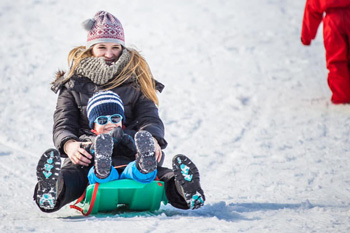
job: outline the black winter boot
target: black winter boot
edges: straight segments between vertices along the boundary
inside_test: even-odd
[[[204,205],[205,197],[204,193],[200,185],[200,177],[198,169],[195,165],[189,158],[184,155],[179,154],[179,155],[174,156],[173,161],[172,159],[173,170],[175,177],[175,184],[178,192],[183,196],[186,201],[189,208],[191,209],[195,209],[199,208]]]
[[[41,208],[49,210],[54,208],[56,204],[57,196],[57,191],[58,183],[57,181],[60,173],[61,165],[61,160],[59,152],[55,149],[47,149],[41,157],[39,161],[36,169],[37,171],[38,187],[36,201]]]
[[[95,156],[94,160],[95,172],[96,176],[100,179],[103,179],[109,176],[111,169],[112,162],[113,144],[113,139],[111,135],[107,134],[101,134],[96,137],[94,145],[95,151]]]
[[[135,145],[136,143],[137,152],[136,165],[139,171],[146,174],[154,171],[157,167],[157,162],[155,154],[155,146],[153,137],[149,132],[145,131],[138,131],[135,135]]]

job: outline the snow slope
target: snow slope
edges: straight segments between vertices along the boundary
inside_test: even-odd
[[[350,232],[350,185],[349,136],[350,118],[348,105],[332,105],[327,84],[321,28],[311,47],[303,47],[299,40],[305,0],[258,0],[242,1],[236,0],[148,1],[106,0],[102,1],[2,0],[0,4],[0,22],[2,26],[0,53],[0,125],[0,181],[2,185],[0,196],[0,232],[102,232],[106,231],[135,232]],[[183,153],[191,157],[200,169],[202,183],[207,199],[205,207],[195,211],[178,210],[168,204],[156,212],[126,213],[85,217],[67,207],[53,214],[42,214],[31,199],[36,180],[35,167],[41,153],[52,146],[52,118],[57,96],[49,89],[56,70],[67,68],[66,60],[68,51],[75,46],[84,44],[87,35],[79,23],[93,15],[99,10],[106,10],[116,15],[123,22],[127,45],[138,49],[147,59],[155,77],[167,86],[160,96],[160,113],[166,127],[166,137],[169,143],[165,165],[169,166],[173,155]]]

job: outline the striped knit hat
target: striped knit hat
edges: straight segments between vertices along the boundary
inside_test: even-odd
[[[89,48],[93,45],[98,43],[111,42],[117,43],[125,46],[125,42],[124,31],[121,23],[116,17],[109,13],[105,11],[100,11],[95,14],[94,19],[88,19],[83,22],[83,27],[88,31],[86,48]]]
[[[123,122],[125,121],[124,108],[123,102],[122,101],[119,95],[111,91],[100,91],[102,92],[95,93],[89,100],[87,106],[87,115],[89,122],[89,127],[92,129],[94,126],[94,121],[100,116],[119,114],[123,117]]]

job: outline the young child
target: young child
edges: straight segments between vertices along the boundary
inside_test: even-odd
[[[349,69],[350,58],[348,52],[350,48],[350,44],[349,40],[350,34],[350,29],[348,25],[350,24],[350,0],[307,0],[306,3],[302,27],[301,40],[304,45],[310,45],[312,40],[316,37],[317,30],[322,20],[324,29],[323,30],[324,44],[326,51],[326,57],[327,69],[329,70],[328,79],[328,84],[332,92],[332,96],[331,101],[335,104],[345,104],[350,103],[350,67]]]
[[[123,125],[123,120],[125,119],[123,102],[117,94],[111,91],[103,91],[95,94],[89,99],[87,107],[87,114],[91,130],[98,136],[92,139],[93,144],[89,151],[94,155],[94,166],[92,166],[88,174],[89,184],[100,183],[105,183],[113,180],[122,179],[131,179],[143,183],[149,183],[155,179],[157,172],[157,163],[154,151],[155,151],[154,141],[152,136],[149,132],[141,130],[135,134],[135,143],[131,136],[124,133],[122,129]],[[136,160],[128,164],[121,174],[112,166],[112,158],[114,150],[117,154],[129,157],[136,156]]]

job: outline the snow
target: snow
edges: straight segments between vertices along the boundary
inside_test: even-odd
[[[0,20],[2,27],[0,53],[1,84],[0,89],[0,182],[2,186],[0,194],[0,232],[101,232],[114,230],[120,232],[350,232],[350,218],[349,105],[332,105],[330,101],[331,92],[328,87],[321,28],[311,47],[303,47],[300,42],[300,33],[305,0],[225,0],[131,1],[123,0],[85,1],[2,0],[0,10]],[[106,10],[116,15],[124,26],[127,45],[138,49],[147,59],[155,77],[167,86],[160,96],[160,113],[166,127],[166,138],[169,143],[165,165],[170,167],[173,155],[180,153],[188,155],[197,165],[201,173],[201,181],[207,197],[206,205],[198,211],[184,211],[165,205],[155,212],[125,213],[84,217],[67,206],[56,213],[46,214],[39,211],[31,197],[36,181],[35,168],[40,155],[48,148],[52,147],[52,118],[57,96],[49,88],[57,69],[67,69],[67,54],[73,47],[84,44],[87,35],[79,23],[95,14],[98,10]]]

